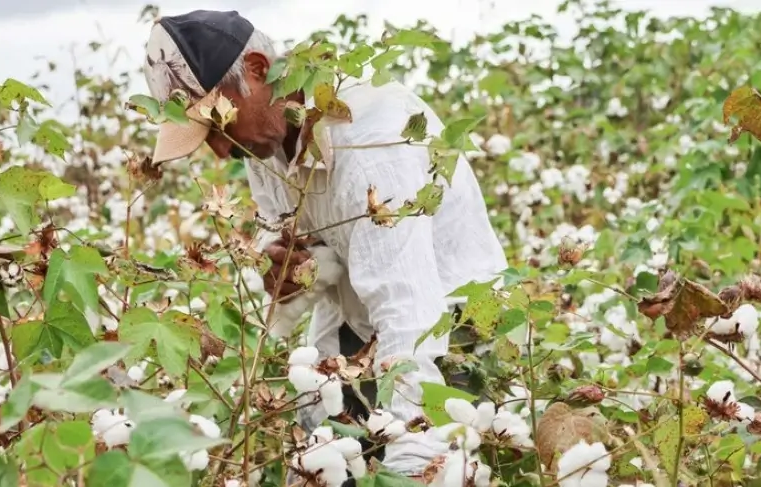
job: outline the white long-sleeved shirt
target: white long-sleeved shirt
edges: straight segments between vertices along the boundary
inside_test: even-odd
[[[335,251],[347,272],[314,308],[306,344],[319,348],[322,357],[339,355],[338,329],[345,322],[366,342],[375,331],[378,339],[375,361],[376,374],[381,363],[391,358],[416,360],[419,369],[404,376],[405,385],[399,385],[388,408],[397,418],[407,421],[421,415],[421,382],[445,383],[433,360],[448,353],[448,335],[438,339],[429,338],[414,351],[415,341],[435,324],[451,303],[445,296],[471,280],[486,282],[508,267],[503,250],[490,224],[484,200],[475,176],[465,158],[460,156],[450,188],[446,184],[442,205],[433,217],[407,217],[393,228],[379,227],[367,218],[320,231],[315,234]],[[395,81],[376,88],[366,81],[340,90],[339,97],[351,108],[353,123],[333,121],[327,124],[327,141],[332,147],[332,175],[329,182],[326,166],[319,162],[298,224],[300,231],[313,231],[360,215],[367,209],[367,190],[370,185],[376,186],[379,200],[393,198],[389,205],[393,212],[407,199],[415,199],[417,191],[432,180],[428,147],[419,145],[393,145],[371,148],[341,148],[347,146],[381,144],[403,140],[400,132],[411,115],[424,112],[428,121],[428,134],[439,135],[444,127],[437,115],[410,90]],[[251,192],[261,215],[272,219],[295,208],[299,193],[254,161],[250,161],[247,168]],[[430,435],[411,433],[386,446],[385,466],[400,473],[418,475],[436,455],[446,452],[447,444],[430,439]],[[282,173],[286,172],[287,164],[281,150],[280,156],[263,162]],[[298,174],[302,185],[305,181],[313,161],[310,155]],[[328,415],[319,407],[310,422],[316,425]]]

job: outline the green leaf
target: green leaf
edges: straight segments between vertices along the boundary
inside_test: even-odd
[[[597,279],[599,273],[591,271],[575,269],[572,269],[568,274],[562,277],[558,280],[560,284],[567,285],[576,285],[585,280],[592,278]]]
[[[134,466],[124,452],[120,450],[116,450],[106,452],[98,456],[88,471],[85,484],[89,487],[98,487],[102,486],[117,487],[130,487]]]
[[[28,485],[61,485],[58,481],[59,473],[73,470],[82,464],[91,461],[95,456],[95,444],[89,424],[85,421],[67,421],[59,423],[50,421],[39,424],[24,432],[16,450],[20,459],[25,463]]]
[[[267,73],[266,82],[267,84],[271,84],[276,80],[280,78],[288,64],[288,58],[282,57],[275,60],[270,67]]]
[[[431,163],[431,167],[428,173],[433,173],[444,178],[451,187],[454,172],[460,155],[460,150],[451,148],[447,142],[438,137],[433,137],[428,146],[428,150]]]
[[[661,357],[653,356],[648,359],[647,364],[647,371],[655,374],[662,373],[667,373],[674,367],[673,363]]]
[[[524,281],[528,277],[525,269],[518,269],[511,266],[501,273],[503,281],[503,286],[507,288],[511,287]]]
[[[37,89],[27,85],[13,78],[8,78],[0,88],[0,106],[8,108],[12,108],[12,102],[15,101],[18,103],[28,100],[34,101],[50,107],[50,104]]]
[[[395,383],[398,377],[406,374],[410,372],[417,371],[418,367],[417,363],[411,360],[401,360],[394,362],[390,369],[380,378],[377,393],[377,406],[383,405],[389,408],[393,396]]]
[[[32,138],[32,141],[37,145],[43,148],[46,152],[62,159],[64,159],[65,152],[72,148],[66,137],[58,128],[58,123],[52,120],[48,120],[42,123]]]
[[[361,77],[363,70],[364,64],[375,54],[375,50],[370,46],[366,44],[360,43],[357,47],[339,57],[337,64],[338,68],[344,73],[349,76],[357,78]]]
[[[502,308],[502,303],[497,296],[494,287],[497,279],[488,282],[480,283],[473,281],[460,287],[448,295],[451,297],[467,297],[467,302],[462,312],[460,323],[466,323],[470,320],[475,328],[482,337],[489,336],[493,331],[498,321]]]
[[[0,410],[0,434],[5,433],[23,419],[32,404],[33,396],[36,388],[30,379],[29,375],[25,374],[12,390],[7,399]]]
[[[531,301],[528,308],[528,312],[530,313],[530,318],[534,321],[542,320],[554,317],[555,315],[555,306],[552,302],[542,300],[538,301]]]
[[[0,174],[0,210],[6,211],[13,220],[21,233],[25,235],[40,221],[35,211],[35,206],[40,199],[39,184],[48,175],[43,172],[35,171],[19,166],[13,166]]]
[[[645,262],[652,257],[652,251],[649,242],[645,239],[640,238],[636,239],[629,239],[625,248],[621,256],[621,262],[625,263],[638,264]]]
[[[508,309],[502,316],[496,330],[497,335],[505,335],[516,328],[526,323],[526,312],[521,309]]]
[[[471,118],[469,117],[456,120],[450,123],[445,127],[440,136],[448,145],[451,149],[458,149],[462,151],[477,150],[470,137],[470,133],[484,118]]]
[[[383,85],[393,80],[393,76],[389,71],[385,70],[377,70],[373,75],[371,79],[371,85],[374,87],[378,87]]]
[[[173,417],[177,417],[177,410],[174,404],[165,401],[157,397],[135,389],[126,389],[121,396],[121,402],[128,417],[137,424],[148,421],[160,418]]]
[[[132,433],[129,446],[129,452],[132,457],[139,460],[159,459],[169,457],[183,451],[195,451],[229,443],[228,439],[224,438],[212,439],[196,431],[190,423],[184,419],[175,417],[176,418],[159,418],[145,421],[138,425]]]
[[[452,422],[451,418],[444,409],[444,404],[447,399],[452,398],[460,398],[471,402],[477,399],[477,397],[461,390],[435,383],[427,382],[421,382],[422,393],[423,411],[435,426],[440,426]]]
[[[19,475],[20,469],[14,457],[12,456],[0,456],[0,487],[19,487]]]
[[[420,336],[415,342],[414,351],[427,339],[432,335],[437,339],[442,337],[447,333],[451,331],[453,324],[452,314],[448,312],[443,312],[436,324]]]
[[[55,300],[47,310],[44,321],[35,321],[23,323],[12,327],[11,331],[15,352],[20,359],[28,357],[35,353],[47,350],[54,358],[60,358],[64,344],[76,351],[95,342],[95,339],[84,316],[71,303]]]
[[[200,332],[192,324],[192,318],[186,321],[187,315],[174,311],[166,313],[159,319],[155,313],[147,308],[132,308],[123,317],[120,326],[120,340],[135,345],[129,355],[130,359],[136,360],[145,356],[149,347],[153,344],[159,362],[169,374],[175,377],[180,377],[185,371],[188,357],[200,357]]]
[[[51,174],[44,178],[39,185],[39,192],[41,197],[45,200],[54,200],[74,196],[76,193],[76,186],[64,182],[57,177]]]
[[[746,454],[746,446],[739,434],[730,434],[720,439],[716,454],[716,461],[729,463],[736,474],[741,475],[743,471],[743,466]]]
[[[416,47],[432,48],[440,46],[446,42],[434,34],[415,29],[400,29],[399,31],[385,39],[384,44],[387,46],[393,46],[397,45],[401,46]]]
[[[10,312],[6,296],[4,284],[0,283],[0,316],[10,319]]]
[[[371,461],[371,473],[357,480],[357,487],[420,487],[422,484],[404,475],[395,472],[388,469],[381,464],[374,458]]]
[[[82,312],[86,307],[92,310],[99,310],[99,301],[95,274],[109,274],[103,259],[96,248],[81,246],[72,246],[68,254],[59,248],[55,249],[51,254],[46,278],[43,287],[43,297],[49,305],[62,289],[72,300]]]
[[[370,63],[373,68],[377,70],[382,70],[399,58],[399,57],[404,51],[396,49],[398,50],[389,50],[378,55],[373,58]]]
[[[492,69],[484,78],[479,81],[479,89],[485,91],[490,97],[495,97],[501,93],[509,84],[509,77],[506,71],[496,69]]]
[[[189,120],[186,114],[186,109],[184,105],[177,101],[167,101],[163,107],[163,113],[167,121],[172,122],[178,124],[187,124]]]
[[[137,94],[130,97],[128,101],[128,107],[148,117],[153,120],[158,119],[161,112],[161,103],[156,99],[146,95]]]
[[[367,436],[367,431],[363,428],[357,426],[345,424],[330,420],[327,421],[337,435],[343,437],[362,438]]]
[[[107,342],[96,343],[78,352],[75,356],[71,364],[64,374],[60,385],[64,388],[79,383],[85,382],[98,374],[107,367],[126,356],[131,346],[122,343],[112,342]]]
[[[36,406],[52,412],[88,413],[101,408],[112,408],[116,406],[116,391],[111,383],[106,379],[99,377],[85,381],[72,384],[64,388],[60,386],[61,375],[57,383],[53,382],[36,392],[33,401]],[[39,378],[32,378],[37,382]]]

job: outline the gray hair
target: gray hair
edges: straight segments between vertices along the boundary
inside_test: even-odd
[[[279,57],[272,39],[262,32],[258,30],[254,30],[245,47],[236,60],[221,80],[218,86],[232,87],[236,88],[241,95],[248,96],[250,92],[248,85],[245,80],[245,69],[244,60],[245,56],[251,52],[257,52],[263,54],[271,64]]]

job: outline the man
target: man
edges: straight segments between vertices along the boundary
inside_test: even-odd
[[[446,294],[471,281],[487,282],[507,267],[503,250],[489,222],[486,207],[476,179],[466,160],[461,158],[439,210],[434,217],[408,217],[392,228],[378,226],[366,218],[357,220],[367,206],[367,189],[372,184],[381,198],[393,197],[390,207],[397,208],[431,180],[429,154],[426,146],[403,144],[376,146],[400,140],[400,132],[411,115],[423,112],[428,120],[428,133],[438,135],[443,128],[441,121],[421,99],[395,81],[376,88],[366,81],[342,88],[337,95],[351,108],[353,122],[329,122],[326,135],[333,148],[332,173],[318,162],[298,225],[311,232],[336,252],[346,271],[333,291],[315,306],[309,328],[308,344],[319,348],[322,357],[351,354],[376,332],[377,340],[375,370],[392,359],[413,359],[419,370],[407,374],[387,410],[406,422],[420,415],[421,382],[445,382],[434,361],[447,353],[448,337],[427,340],[415,350],[415,341],[451,307]],[[236,12],[196,11],[184,15],[162,18],[153,26],[147,46],[146,77],[152,95],[163,102],[178,88],[190,98],[189,117],[199,119],[200,106],[212,104],[220,93],[238,108],[237,121],[225,128],[226,134],[283,175],[298,149],[299,129],[288,124],[284,115],[285,99],[271,102],[272,86],[266,83],[268,70],[278,56],[270,39]],[[158,164],[187,156],[206,142],[219,158],[246,156],[227,137],[202,121],[183,125],[164,123],[160,128],[153,159]],[[272,220],[295,208],[299,194],[257,161],[249,161],[247,168],[251,192],[261,215]],[[447,445],[426,435],[410,433],[385,447],[385,467],[415,478],[436,455],[446,452]],[[288,242],[281,238],[266,249],[279,272]],[[318,409],[300,417],[309,430],[327,418]],[[277,273],[265,276],[266,291],[272,295]],[[299,287],[289,280],[282,289],[282,297],[291,294]],[[308,253],[301,249],[294,258],[296,264],[308,257]],[[304,181],[312,166],[308,162],[298,175]],[[302,93],[295,93],[287,99],[304,102]],[[355,148],[374,143],[374,148]]]

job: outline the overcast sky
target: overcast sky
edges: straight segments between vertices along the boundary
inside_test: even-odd
[[[31,76],[49,61],[57,63],[57,71],[39,80],[51,86],[46,95],[55,106],[63,105],[73,92],[73,59],[70,51],[74,45],[76,62],[79,67],[96,71],[118,73],[126,69],[137,69],[142,61],[142,48],[147,38],[150,25],[137,23],[138,14],[146,3],[158,5],[164,15],[180,14],[198,8],[236,9],[246,16],[255,26],[277,40],[299,39],[318,29],[326,27],[341,13],[348,15],[367,13],[373,34],[380,35],[384,19],[398,25],[409,25],[421,18],[426,18],[440,29],[442,36],[455,40],[468,38],[473,32],[495,30],[507,21],[522,18],[534,13],[542,15],[565,32],[571,32],[574,26],[553,15],[559,0],[223,0],[39,0],[0,0],[3,5],[0,17],[0,82],[9,77],[30,81]],[[718,5],[749,11],[761,10],[761,0],[619,0],[613,2],[627,9],[648,9],[660,16],[703,13],[711,6]],[[113,53],[117,47],[123,48],[114,65],[109,67],[106,56],[89,54],[85,46],[92,41],[111,42]],[[140,92],[146,91],[144,80],[135,78],[133,90]]]

